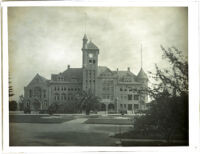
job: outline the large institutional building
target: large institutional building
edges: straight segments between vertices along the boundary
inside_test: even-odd
[[[122,71],[118,69],[114,71],[105,66],[99,66],[98,63],[99,48],[91,41],[88,41],[87,37],[85,34],[83,38],[82,53],[82,68],[71,68],[69,64],[68,67],[64,72],[57,74],[52,74],[50,80],[47,79],[38,74],[34,77],[32,81],[24,88],[24,98],[26,105],[30,106],[31,110],[47,110],[50,104],[55,103],[66,103],[73,102],[75,94],[81,91],[90,91],[96,96],[100,97],[101,106],[100,110],[105,111],[119,112],[125,110],[133,113],[138,110],[143,110],[146,108],[146,104],[148,100],[148,96],[139,90],[148,86],[148,78],[146,74],[142,68],[137,75],[133,74],[128,66],[128,69]],[[33,105],[37,103],[37,107]]]

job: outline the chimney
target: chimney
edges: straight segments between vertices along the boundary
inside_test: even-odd
[[[130,67],[129,67],[127,69],[130,73]]]
[[[68,65],[68,69],[70,69],[70,65]]]

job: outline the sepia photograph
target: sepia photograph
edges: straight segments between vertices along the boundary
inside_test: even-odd
[[[20,146],[131,146],[189,146],[189,110],[188,67],[188,7],[138,7],[134,6],[126,7],[98,7],[66,6],[60,7],[34,6],[24,7],[8,7],[7,11],[8,29],[8,46],[9,98],[9,146],[13,147]]]

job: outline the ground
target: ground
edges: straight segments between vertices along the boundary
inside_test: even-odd
[[[121,117],[120,115],[114,116],[101,116],[93,115],[89,116],[81,115],[55,115],[51,116],[47,115],[10,115],[10,145],[13,146],[115,146],[120,139],[112,137],[114,134],[119,133],[125,132],[133,129],[132,120],[131,122],[131,117]]]

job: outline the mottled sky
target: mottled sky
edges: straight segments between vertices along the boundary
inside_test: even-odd
[[[127,70],[127,67],[130,67],[132,72],[137,74],[141,67],[141,43],[143,47],[143,68],[146,72],[153,71],[156,63],[162,67],[168,64],[161,59],[162,52],[160,48],[161,43],[166,48],[174,46],[181,50],[187,57],[188,47],[188,19],[187,8],[181,7],[10,7],[8,11],[9,65],[12,81],[13,88],[15,94],[14,99],[18,100],[19,95],[23,93],[23,89],[33,78],[38,73],[48,79],[50,79],[52,73],[57,73],[62,72],[67,69],[68,63],[73,67],[81,67],[82,63],[82,54],[81,50],[83,34],[86,33],[89,39],[93,41],[100,49],[99,60],[99,65],[103,66],[107,66],[112,70],[120,69],[121,70]]]

